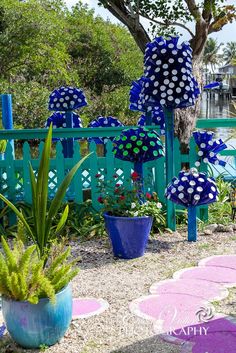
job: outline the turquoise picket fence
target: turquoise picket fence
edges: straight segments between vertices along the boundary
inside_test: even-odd
[[[55,147],[53,151],[50,163],[49,184],[49,196],[52,197],[66,174],[85,153],[86,150],[94,153],[86,160],[75,176],[71,185],[66,194],[66,200],[71,200],[81,204],[84,200],[87,189],[91,197],[93,206],[99,210],[98,195],[98,191],[96,187],[96,174],[100,174],[106,179],[111,179],[115,173],[118,175],[117,182],[123,183],[127,188],[131,185],[130,176],[133,167],[132,163],[119,160],[114,157],[112,151],[112,143],[108,141],[105,148],[106,152],[103,156],[94,142],[89,143],[87,139],[94,137],[111,137],[119,135],[123,128],[120,127],[104,128],[91,129],[87,128],[79,129],[53,129],[53,138],[77,137],[81,140],[74,140],[74,153],[73,158],[64,158],[60,141],[54,144]],[[36,176],[43,147],[43,141],[47,133],[47,129],[34,129],[30,130],[0,130],[0,140],[15,140],[15,147],[20,139],[22,148],[16,155],[20,157],[14,157],[12,153],[12,145],[8,142],[4,159],[0,161],[0,180],[1,192],[13,202],[24,201],[31,204],[31,195],[29,169],[29,162],[31,162]],[[144,172],[146,191],[156,191],[161,202],[165,204],[164,190],[165,192],[165,158],[161,158],[157,160],[145,163]],[[175,172],[176,176],[180,170],[183,163],[189,163],[189,167],[193,167],[197,159],[196,146],[192,138],[190,142],[190,149],[189,154],[181,155],[179,147],[179,142],[176,137],[174,145],[174,154]],[[213,128],[223,125],[223,127],[236,127],[236,119],[215,119],[213,125],[211,120],[207,121],[199,120],[198,127]],[[236,158],[236,150],[224,150],[222,155]],[[40,142],[35,148],[35,139]],[[32,151],[32,144],[34,149],[34,157]],[[157,130],[159,127],[151,127]],[[201,169],[207,169],[206,165]]]

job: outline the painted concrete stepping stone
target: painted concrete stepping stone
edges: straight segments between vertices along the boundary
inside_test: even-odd
[[[194,267],[181,270],[176,272],[173,276],[174,279],[193,279],[191,278],[205,280],[211,282],[221,283],[226,285],[228,287],[234,286],[236,283],[236,270],[229,268],[207,266],[205,267]]]
[[[228,290],[218,283],[213,282],[209,285],[208,281],[197,279],[188,279],[170,279],[154,283],[150,289],[150,294],[169,294],[173,293],[178,294],[186,294],[193,295],[197,297],[211,301],[216,300],[220,300],[226,298],[228,295]]]
[[[102,299],[90,298],[74,298],[73,301],[73,305],[72,318],[73,320],[83,318],[91,317],[91,316],[99,314],[105,311],[109,306],[108,302]]]
[[[214,256],[206,258],[200,261],[198,265],[201,266],[213,266],[229,268],[234,269],[236,270],[236,255],[220,255],[218,256]]]
[[[159,327],[158,331],[159,335],[161,333],[172,331],[171,330],[186,326],[195,324],[198,322],[198,318],[196,314],[200,307],[204,306],[209,305],[206,301],[200,298],[189,295],[181,294],[161,294],[159,295],[151,295],[139,298],[130,304],[130,308],[131,312],[143,318],[154,321],[155,325]]]
[[[235,353],[236,341],[236,325],[229,320],[225,317],[219,316],[208,322],[203,323],[189,327],[182,328],[173,332],[169,335],[162,335],[163,339],[168,342],[179,345],[182,345],[181,353]]]

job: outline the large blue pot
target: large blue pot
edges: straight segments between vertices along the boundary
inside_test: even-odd
[[[153,220],[152,217],[120,217],[104,214],[105,223],[107,232],[110,238],[112,245],[114,256],[125,259],[131,259],[143,256],[145,251],[151,229]]]
[[[45,298],[39,300],[38,304],[32,304],[26,301],[15,301],[2,297],[2,306],[3,316],[8,330],[13,340],[21,346],[25,348],[38,348],[42,345],[50,346],[54,344],[63,337],[70,324],[72,317],[72,293],[70,285],[69,285],[56,294],[56,304],[54,305],[49,302],[49,299]]]

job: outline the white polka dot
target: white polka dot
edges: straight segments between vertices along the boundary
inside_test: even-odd
[[[186,101],[188,99],[188,95],[186,94],[185,93],[183,97]]]
[[[151,81],[154,81],[155,80],[155,76],[153,75],[150,77]]]
[[[170,63],[174,63],[174,59],[172,58],[171,58],[167,61]]]
[[[60,107],[60,103],[57,103],[56,106],[58,109]]]
[[[217,165],[219,164],[219,160],[215,160],[214,164]]]
[[[184,188],[181,184],[178,188],[178,191],[180,191],[184,190]]]
[[[154,82],[154,87],[157,87],[159,84],[159,82],[157,81]]]
[[[176,88],[176,92],[179,93],[181,93],[181,88],[177,87],[179,88]]]
[[[215,153],[213,152],[211,152],[209,153],[210,157],[214,157],[215,155]]]
[[[172,81],[176,82],[177,80],[178,82],[178,78],[175,76],[173,76],[172,79]]]
[[[208,195],[210,199],[213,199],[214,197],[215,196],[211,193],[208,194],[210,195]]]
[[[169,85],[170,88],[174,88],[175,86],[175,85],[172,81]]]
[[[62,126],[65,127],[66,127],[66,123],[63,123]]]
[[[175,55],[177,55],[177,51],[176,50],[172,50],[172,54]]]
[[[73,94],[73,98],[77,99],[78,97],[79,96],[75,94],[74,96]]]
[[[74,90],[69,90],[69,94],[70,92],[72,95],[73,91]]]
[[[166,90],[166,87],[165,86],[161,86],[160,89],[162,91]]]
[[[59,100],[60,102],[64,102],[64,98],[60,98]]]
[[[175,103],[178,104],[180,103],[180,99],[176,98],[178,99],[175,99]]]
[[[203,156],[203,151],[198,151],[198,155],[201,156]]]
[[[187,76],[185,75],[183,75],[182,78],[182,80],[186,81],[187,80]]]
[[[193,188],[189,188],[188,187],[187,192],[191,194],[192,192],[193,194],[194,190]]]
[[[178,71],[177,73],[177,70],[173,69],[175,70],[172,70],[172,74],[175,75],[177,75]]]
[[[167,102],[166,101],[165,99],[161,99],[160,102],[161,105],[163,105]]]
[[[181,192],[178,196],[178,198],[183,199],[184,198],[184,194],[182,193]]]
[[[169,71],[164,71],[163,74],[165,76],[169,75]]]
[[[70,98],[71,97],[67,96],[66,95],[65,100],[70,100]]]
[[[187,177],[182,177],[181,180],[183,181],[187,181],[188,180]]]
[[[181,63],[183,63],[183,59],[182,58],[178,58],[178,62]]]
[[[165,93],[161,93],[161,97],[164,98],[168,95]]]
[[[199,186],[195,189],[199,192],[202,192],[203,190],[204,189],[200,186]]]
[[[155,55],[152,55],[152,59],[156,59],[157,58],[157,54],[153,54]]]
[[[199,167],[200,166],[200,162],[198,161],[196,161],[195,164],[196,167]]]
[[[203,161],[204,163],[208,163],[208,161],[209,163],[208,158],[204,158]]]
[[[174,44],[173,43],[169,43],[171,44],[168,44],[169,49],[170,48],[174,48]]]
[[[159,92],[156,90],[157,89],[153,90],[153,94],[155,95]]]
[[[168,96],[169,95],[173,94],[173,90],[169,89],[167,91]]]
[[[162,49],[161,52],[163,54],[165,54],[167,50],[166,49]]]
[[[167,79],[165,79],[164,82],[165,85],[168,85],[170,81]]]
[[[54,108],[54,104],[51,104],[50,107],[53,108]]]
[[[181,81],[179,84],[180,87],[184,87],[185,85],[185,83]]]
[[[176,192],[176,188],[173,187],[171,190],[171,193],[175,193]]]
[[[161,60],[157,60],[156,63],[156,65],[161,65],[162,63],[162,61]]]
[[[200,201],[200,195],[196,194],[195,196],[194,194],[194,199],[198,201],[199,199]]]
[[[173,96],[169,96],[168,99],[169,101],[173,101],[174,100]]]

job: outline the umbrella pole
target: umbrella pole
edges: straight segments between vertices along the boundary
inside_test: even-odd
[[[164,110],[165,122],[165,158],[166,178],[166,186],[170,183],[174,176],[174,110],[165,108]],[[167,211],[167,227],[172,230],[176,230],[176,223],[175,206],[173,202],[167,199],[167,205],[166,203]]]
[[[140,202],[141,203],[143,203],[145,201],[144,198],[144,191],[143,174],[143,163],[141,162],[134,162],[134,171],[139,175],[140,179],[138,191],[137,191]]]
[[[196,210],[196,206],[189,206],[188,209],[188,241],[191,242],[196,242],[197,240],[197,219]]]
[[[74,139],[72,138],[67,138],[63,147],[64,147],[63,151],[65,159],[66,158],[72,158],[73,156],[73,143]],[[72,128],[73,126],[73,112],[69,110],[68,112],[67,110],[65,114],[66,118],[66,128]]]

